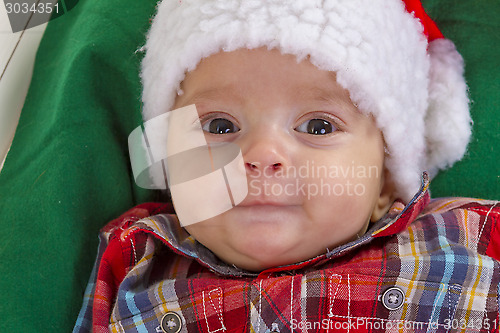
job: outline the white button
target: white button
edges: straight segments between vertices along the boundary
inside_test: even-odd
[[[384,306],[385,307],[389,310],[397,310],[403,305],[405,297],[403,292],[400,288],[396,287],[391,287],[385,291],[382,297],[382,302]]]
[[[167,312],[163,317],[161,321],[161,327],[164,333],[179,333],[182,327],[182,322],[181,318],[177,313],[173,312]]]

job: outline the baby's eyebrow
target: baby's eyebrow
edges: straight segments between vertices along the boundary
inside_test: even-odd
[[[209,101],[228,100],[226,99],[240,100],[241,98],[234,89],[231,85],[224,85],[226,86],[204,89],[206,90],[196,91],[191,95],[186,96],[186,101],[189,104],[196,104],[196,102]]]
[[[329,88],[325,87],[313,86],[315,87],[304,87],[296,91],[296,96],[301,99],[308,101],[317,101],[335,105],[339,107],[344,110],[349,110],[357,107],[355,105],[351,100],[348,93],[336,87]]]

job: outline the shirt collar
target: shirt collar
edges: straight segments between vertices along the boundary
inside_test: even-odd
[[[321,255],[303,262],[268,269],[259,273],[247,271],[226,263],[221,260],[208,249],[187,233],[180,225],[175,215],[171,214],[162,214],[153,216],[139,221],[158,238],[176,253],[195,260],[204,266],[221,275],[254,277],[259,276],[269,276],[278,272],[293,271],[323,264],[327,261],[340,257],[360,247],[370,243],[373,239],[395,235],[406,229],[417,217],[430,201],[428,175],[423,173],[421,187],[410,202],[406,205],[400,200],[395,201],[385,216],[371,227],[363,236],[356,240],[338,247]]]

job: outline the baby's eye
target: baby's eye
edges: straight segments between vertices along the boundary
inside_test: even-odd
[[[311,119],[304,122],[295,128],[296,131],[314,135],[326,135],[332,133],[336,130],[335,126],[330,122],[326,120],[322,119]]]
[[[202,129],[207,132],[214,134],[228,134],[237,132],[240,130],[234,123],[227,119],[223,118],[216,118],[207,121],[203,124]]]

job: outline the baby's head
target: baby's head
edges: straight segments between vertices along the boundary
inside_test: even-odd
[[[199,241],[227,262],[246,269],[255,270],[307,260],[332,248],[356,239],[365,233],[371,221],[376,221],[384,215],[396,197],[408,203],[418,190],[423,170],[433,174],[463,157],[470,134],[468,105],[461,58],[450,41],[444,39],[416,1],[388,0],[334,0],[328,1],[246,0],[236,1],[214,0],[162,0],[148,37],[142,75],[144,86],[144,118],[148,120],[174,109],[195,104],[205,139],[209,145],[224,143],[236,144],[241,151],[248,181],[248,195],[232,209],[185,228]],[[166,132],[147,139],[157,147],[166,147]],[[152,175],[156,182],[163,181],[163,175]]]

